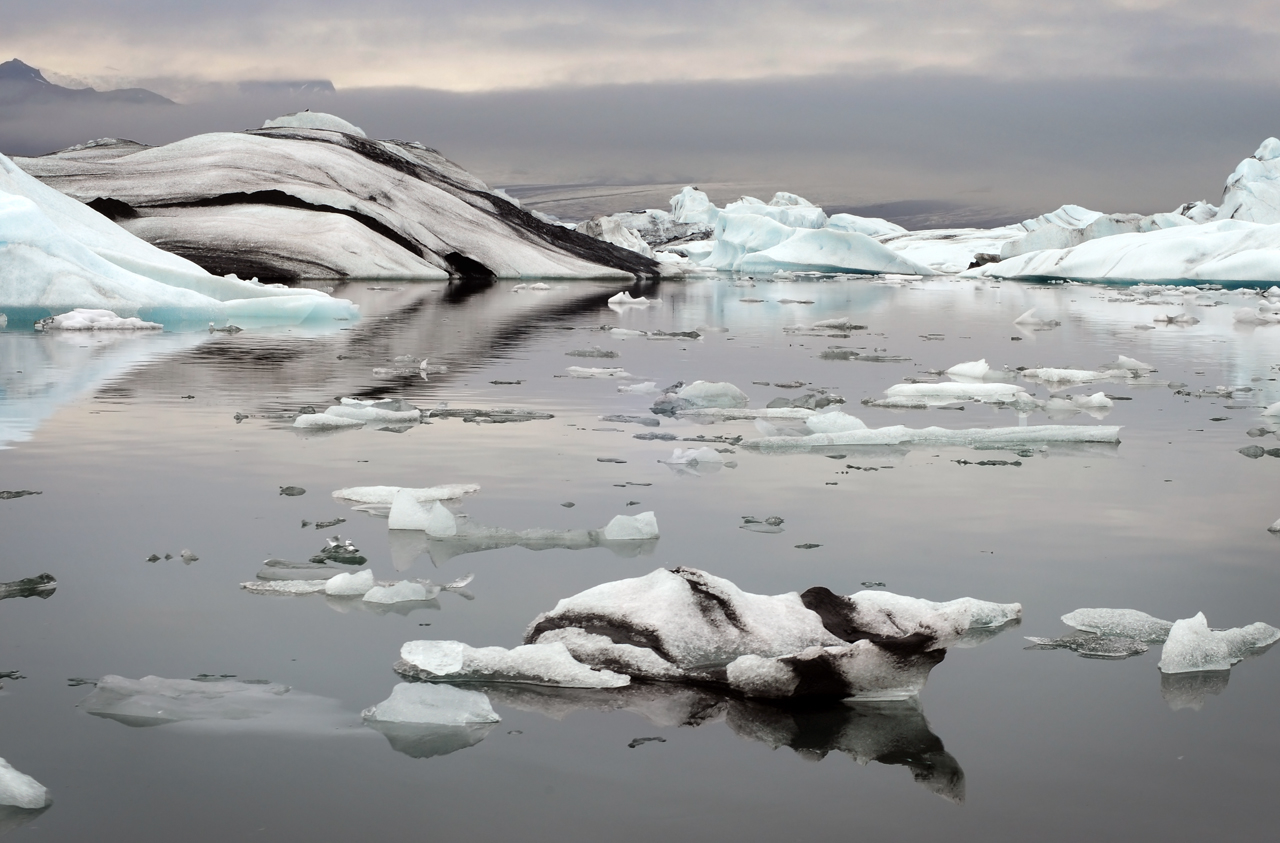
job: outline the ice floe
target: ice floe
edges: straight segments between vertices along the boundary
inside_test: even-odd
[[[343,711],[336,700],[298,691],[281,684],[220,678],[176,679],[147,676],[136,680],[109,674],[98,680],[92,693],[77,705],[90,715],[111,719],[131,727],[152,727],[183,723],[188,728],[222,731],[300,734],[330,734],[343,729],[354,731],[353,716]]]
[[[135,317],[121,317],[109,310],[102,310],[82,308],[77,308],[68,312],[38,320],[35,324],[36,331],[63,330],[72,331],[123,330],[159,330],[164,327],[158,323],[147,322]]]
[[[1191,618],[1178,620],[1174,623],[1163,646],[1162,657],[1157,667],[1164,673],[1171,674],[1204,671],[1226,670],[1249,655],[1280,640],[1280,630],[1263,623],[1255,623],[1245,627],[1225,630],[1211,630],[1202,612]]]
[[[387,723],[424,723],[444,725],[492,724],[500,722],[501,718],[494,711],[487,697],[482,693],[443,684],[425,683],[400,683],[395,687],[387,700],[365,710],[361,715],[365,720]]]
[[[918,429],[895,425],[879,428],[852,429],[831,433],[816,433],[798,436],[771,436],[744,440],[740,446],[768,453],[800,452],[833,445],[897,445],[908,444],[959,445],[985,447],[1006,447],[1058,443],[1119,443],[1120,426],[1032,425],[1022,427],[951,429],[936,427]]]
[[[1062,616],[1063,623],[1082,631],[1105,637],[1131,638],[1148,643],[1164,643],[1173,624],[1140,611],[1131,609],[1082,608]]]

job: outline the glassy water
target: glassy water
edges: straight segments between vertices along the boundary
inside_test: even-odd
[[[1241,296],[1220,291],[1122,302],[1115,288],[932,281],[799,280],[740,286],[720,277],[646,290],[660,305],[611,311],[607,284],[552,284],[548,291],[353,282],[334,291],[362,304],[363,319],[324,330],[249,331],[238,335],[41,336],[8,326],[0,345],[0,489],[42,492],[0,502],[0,583],[48,572],[59,582],[52,596],[0,600],[0,675],[0,747],[0,756],[51,789],[55,803],[43,813],[0,812],[0,834],[52,840],[316,840],[419,835],[448,840],[759,840],[842,835],[973,840],[1262,839],[1273,833],[1280,657],[1261,653],[1224,674],[1161,677],[1159,649],[1118,662],[1029,649],[1024,637],[1068,634],[1058,617],[1078,607],[1135,608],[1172,621],[1203,611],[1215,628],[1280,621],[1280,541],[1265,529],[1280,516],[1280,459],[1241,456],[1242,446],[1280,447],[1260,409],[1279,399],[1280,327],[1237,328],[1230,317]],[[591,585],[682,565],[702,568],[753,593],[776,594],[821,585],[848,595],[875,581],[898,593],[938,600],[964,596],[1024,604],[1022,626],[945,657],[916,703],[780,709],[688,689],[641,686],[625,693],[489,688],[501,724],[442,732],[367,728],[359,713],[391,695],[400,644],[423,637],[514,647],[535,615]],[[707,424],[650,415],[652,396],[618,393],[619,382],[732,381],[758,406],[823,386],[871,426],[1014,427],[1017,414],[987,406],[894,412],[858,404],[906,378],[984,357],[995,367],[1098,366],[1121,353],[1159,369],[1141,382],[1104,382],[1066,391],[1121,397],[1102,423],[1086,414],[1025,423],[1122,424],[1122,445],[1014,453],[931,447],[848,448],[772,456],[716,442],[733,466],[687,472],[662,463],[685,438],[758,436],[750,420]],[[625,554],[606,548],[473,548],[392,542],[384,520],[353,510],[329,494],[343,486],[479,483],[461,507],[475,522],[513,529],[599,529],[617,514],[655,511],[662,538]],[[268,598],[241,590],[268,557],[305,561],[335,532],[359,547],[378,579],[476,577],[463,593],[392,612],[325,595]],[[366,429],[304,436],[287,415],[341,396],[401,397],[423,408],[523,408],[555,417],[500,425],[440,417],[400,432]],[[148,709],[80,705],[103,676],[217,679],[209,693]],[[844,336],[783,329],[841,315],[867,327]],[[573,366],[624,368],[634,379],[566,377]],[[1033,331],[1012,324],[1029,307],[1061,326]],[[745,517],[785,519],[778,534],[741,529]],[[701,337],[653,339],[600,328],[701,333]],[[424,358],[448,371],[422,377],[400,357]],[[600,419],[612,414],[658,417],[659,428]],[[869,363],[834,350],[910,358]],[[1182,312],[1200,319],[1194,326],[1155,322]],[[566,356],[598,347],[616,359]],[[652,432],[676,434],[675,442],[634,438]]]

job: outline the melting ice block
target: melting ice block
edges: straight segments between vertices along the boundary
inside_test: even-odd
[[[372,570],[362,570],[354,573],[340,573],[324,582],[324,593],[333,596],[362,596],[376,586]]]
[[[390,486],[375,486],[353,487],[336,490],[331,495],[336,499],[364,505],[392,505],[399,491],[407,491],[418,501],[424,503],[440,500],[453,500],[478,492],[480,488],[477,484],[452,484],[422,488],[410,488]]]
[[[1255,651],[1268,646],[1280,639],[1280,630],[1263,623],[1255,623],[1245,627],[1225,630],[1211,630],[1203,613],[1199,613],[1192,618],[1178,620],[1173,625],[1164,646],[1158,668],[1166,674],[1226,670]]]
[[[501,718],[495,713],[485,693],[437,683],[400,683],[393,690],[388,699],[364,711],[361,716],[366,720],[393,723],[417,723],[447,725],[459,725],[501,722]]]
[[[33,778],[15,769],[4,759],[0,757],[0,805],[30,810],[37,810],[46,807],[51,801],[47,789]]]
[[[390,605],[400,603],[425,601],[433,598],[442,590],[439,586],[408,580],[387,584],[374,586],[364,593],[363,600],[372,603]]]
[[[990,368],[985,359],[957,364],[945,370],[944,374],[951,377],[980,379],[986,376],[990,372]]]
[[[527,644],[508,650],[497,647],[474,648],[457,641],[412,641],[403,645],[396,670],[403,675],[421,680],[451,682],[510,682],[578,688],[615,688],[629,684],[631,678],[605,669],[595,670],[575,659],[564,645],[559,643]]]
[[[422,501],[414,494],[414,490],[400,489],[393,498],[388,520],[388,528],[392,530],[421,530],[431,536],[445,538],[458,535],[458,524],[456,516],[437,500]]]
[[[816,434],[831,433],[842,433],[847,431],[862,430],[868,429],[866,424],[856,417],[845,413],[836,409],[835,411],[820,413],[806,417],[805,423],[809,430]]]

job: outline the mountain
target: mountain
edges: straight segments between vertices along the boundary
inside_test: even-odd
[[[54,84],[48,81],[39,70],[15,58],[0,64],[0,105],[102,103],[126,103],[148,105],[174,105],[173,101],[151,91],[140,88],[131,88],[108,91],[98,91],[92,88],[75,89]]]

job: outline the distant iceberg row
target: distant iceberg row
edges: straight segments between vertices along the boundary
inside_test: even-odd
[[[601,217],[578,226],[580,230],[684,268],[767,274],[783,271],[915,275],[956,274],[1003,279],[1117,281],[1199,281],[1223,283],[1270,283],[1280,281],[1280,140],[1270,138],[1228,178],[1220,207],[1201,201],[1187,203],[1172,212],[1153,214],[1106,214],[1070,204],[1019,224],[990,229],[942,229],[911,232],[885,220],[844,214],[831,215],[796,194],[779,192],[768,202],[747,196],[718,209],[697,187],[686,187],[671,199],[671,212],[656,209]]]

